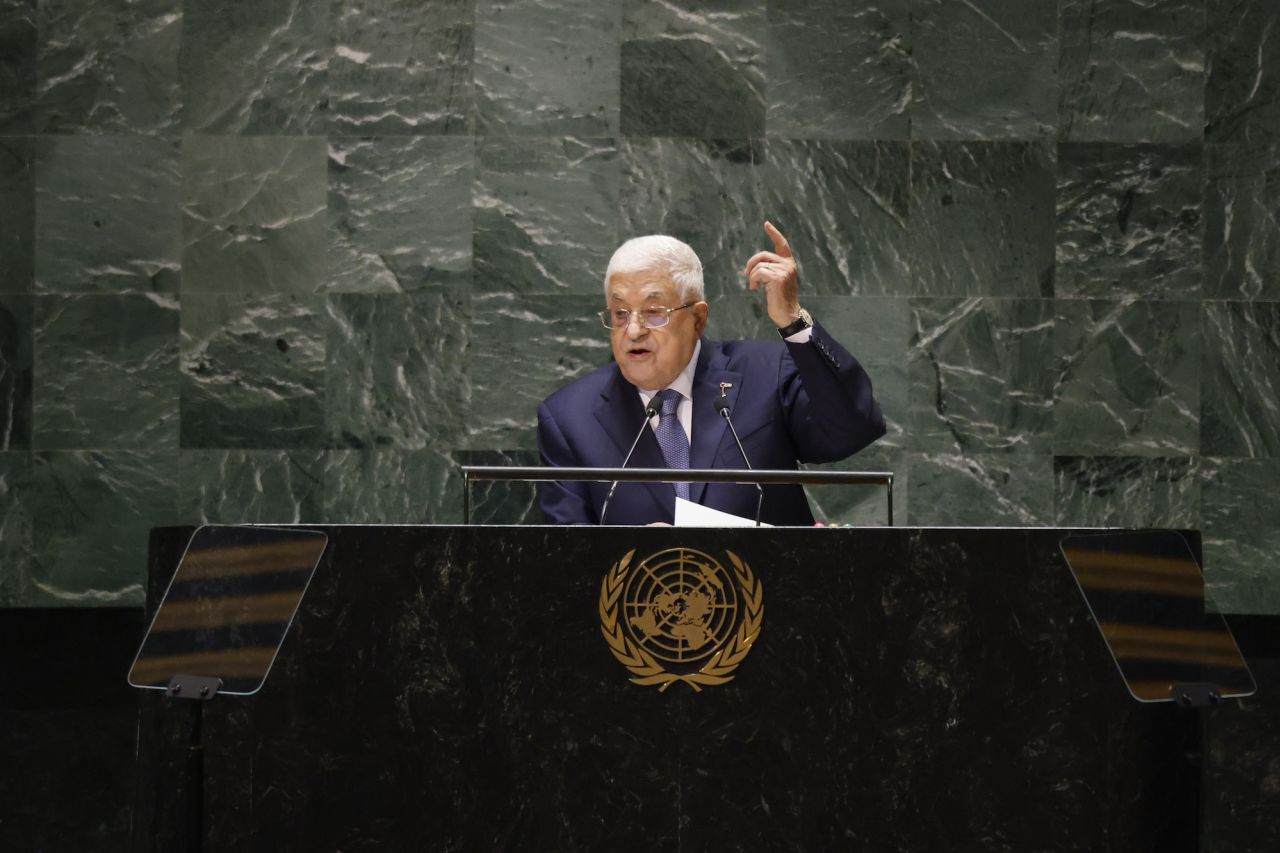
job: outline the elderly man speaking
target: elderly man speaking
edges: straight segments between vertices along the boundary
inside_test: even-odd
[[[708,318],[701,263],[691,247],[669,236],[644,236],[627,241],[614,253],[605,274],[603,323],[610,331],[614,361],[565,386],[546,399],[538,408],[538,442],[543,464],[559,466],[659,468],[744,468],[743,457],[715,403],[723,394],[751,467],[762,469],[796,469],[798,462],[832,462],[848,457],[883,435],[886,428],[869,379],[855,358],[799,305],[797,266],[786,238],[768,221],[763,226],[775,249],[752,255],[744,270],[750,289],[765,288],[768,313],[783,340],[718,342],[702,338]],[[755,518],[757,491],[753,486],[725,483],[620,483],[608,505],[607,524],[672,523],[676,496],[743,517]],[[543,484],[539,501],[548,524],[599,524],[610,483],[555,482]],[[760,520],[774,525],[812,525],[813,518],[802,487],[795,485],[765,486]]]

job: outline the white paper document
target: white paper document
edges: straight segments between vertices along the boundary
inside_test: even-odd
[[[727,527],[756,526],[755,520],[742,517],[704,506],[682,498],[675,498],[674,526],[703,527]],[[760,527],[771,527],[772,525],[761,523]]]

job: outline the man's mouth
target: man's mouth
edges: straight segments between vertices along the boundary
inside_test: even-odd
[[[651,351],[644,348],[631,348],[627,350],[628,357],[632,359],[639,359],[648,355]]]

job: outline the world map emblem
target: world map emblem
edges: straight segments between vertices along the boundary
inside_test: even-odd
[[[696,691],[729,682],[759,635],[764,610],[762,585],[747,564],[731,551],[726,551],[730,568],[705,552],[684,547],[661,550],[636,562],[634,548],[613,565],[602,581],[599,610],[603,635],[614,657],[629,670],[632,683],[666,690],[672,683],[683,682]]]

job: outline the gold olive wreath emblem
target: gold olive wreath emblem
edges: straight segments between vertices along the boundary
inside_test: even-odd
[[[728,683],[758,637],[763,616],[763,588],[747,564],[731,551],[725,551],[732,566],[732,574],[707,553],[684,547],[662,550],[632,565],[635,549],[626,553],[603,578],[599,603],[602,632],[613,655],[630,671],[633,683],[665,690],[678,680],[701,692],[702,687]]]

